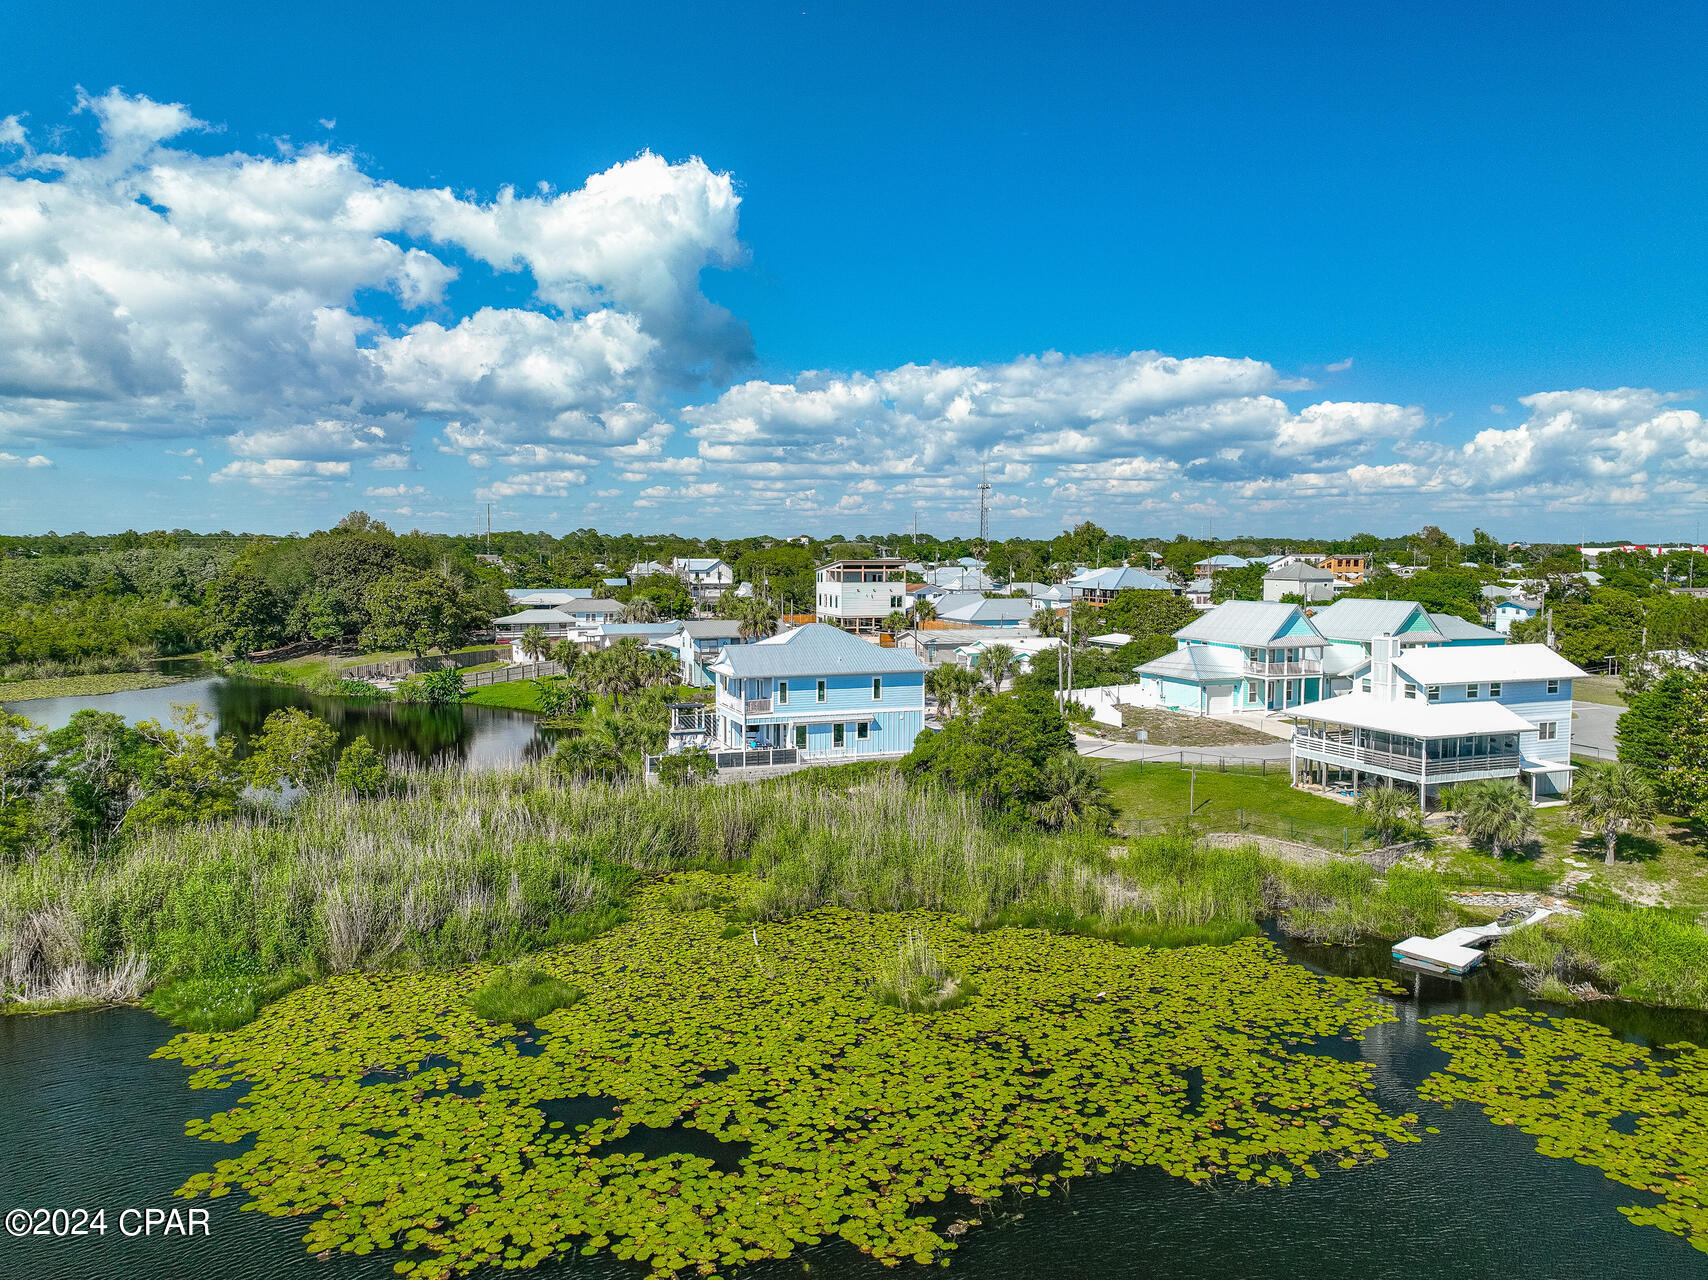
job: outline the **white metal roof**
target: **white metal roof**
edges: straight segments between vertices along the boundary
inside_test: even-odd
[[[1320,582],[1333,580],[1334,574],[1311,564],[1295,561],[1270,570],[1265,576],[1265,580],[1306,581]]]
[[[808,676],[851,673],[876,674],[924,671],[924,665],[909,653],[867,642],[828,624],[814,623],[754,643],[726,647],[711,669],[717,673],[742,678]]]
[[[1486,643],[1505,643],[1505,637],[1498,632],[1471,622],[1452,614],[1440,613],[1428,613],[1429,620],[1448,641],[1480,641]]]
[[[1588,674],[1544,645],[1536,644],[1508,645],[1499,646],[1429,647],[1406,650],[1394,659],[1394,666],[1425,685],[1470,682],[1584,678]]]
[[[1198,682],[1211,681],[1220,682],[1241,679],[1243,674],[1241,659],[1230,650],[1200,645],[1190,645],[1138,666],[1136,670],[1141,676],[1166,677]]]
[[[1417,698],[1388,700],[1372,694],[1352,693],[1300,706],[1287,713],[1295,717],[1425,738],[1443,738],[1471,734],[1524,732],[1535,727],[1515,712],[1497,702],[1428,703],[1421,690]]]
[[[1382,600],[1342,597],[1327,607],[1313,614],[1312,621],[1322,635],[1329,638],[1367,642],[1383,634],[1401,634],[1401,629],[1414,612],[1427,614],[1417,602],[1404,600]],[[1428,632],[1406,632],[1401,639],[1424,640],[1428,638]]]
[[[1301,612],[1296,605],[1274,602],[1232,600],[1218,605],[1174,633],[1175,638],[1205,642],[1250,645],[1268,645]],[[1321,639],[1312,631],[1287,637],[1289,643],[1307,645]]]
[[[494,619],[495,624],[523,625],[570,624],[575,620],[567,613],[553,608],[529,608],[513,614]]]

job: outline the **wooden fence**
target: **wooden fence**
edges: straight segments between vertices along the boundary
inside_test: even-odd
[[[464,688],[473,688],[519,680],[543,679],[564,674],[564,666],[561,662],[547,661],[509,666],[486,671],[468,673],[464,678]]]

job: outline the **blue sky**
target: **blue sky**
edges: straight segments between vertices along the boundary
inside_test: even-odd
[[[973,527],[980,458],[995,481],[994,533],[1045,533],[1088,517],[1131,532],[1394,532],[1431,522],[1527,537],[1693,537],[1707,503],[1708,115],[1693,87],[1708,25],[1703,6],[1433,6],[1410,12],[1355,6],[506,6],[473,20],[467,7],[295,5],[287,17],[228,6],[0,6],[0,436],[0,528],[316,528],[359,505],[404,527],[468,529],[489,500],[504,527],[783,533]]]

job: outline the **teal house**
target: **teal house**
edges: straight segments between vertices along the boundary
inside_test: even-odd
[[[1203,713],[1285,710],[1324,697],[1325,638],[1296,604],[1228,600],[1174,633],[1178,649],[1137,668],[1143,701],[1175,710]]]

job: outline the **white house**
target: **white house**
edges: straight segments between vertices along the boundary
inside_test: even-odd
[[[735,620],[707,619],[682,622],[671,636],[659,643],[660,647],[668,647],[676,654],[680,668],[681,684],[697,687],[710,687],[714,682],[708,670],[727,646],[745,643],[740,633],[741,622]]]
[[[563,640],[583,645],[589,641],[598,627],[617,618],[624,605],[613,600],[588,597],[571,600],[549,608],[530,608],[494,620],[495,640],[501,645],[510,644],[514,661],[529,661],[520,646],[529,628],[539,628],[548,644]]]
[[[1505,635],[1509,634],[1514,623],[1528,621],[1535,617],[1542,607],[1541,599],[1529,599],[1515,594],[1497,602],[1493,611],[1493,629],[1500,634]]]
[[[1125,566],[1084,569],[1070,577],[1063,585],[1067,588],[1072,599],[1082,599],[1095,603],[1107,603],[1121,590],[1151,590],[1178,593],[1179,589],[1173,583],[1143,570]]]
[[[828,762],[900,756],[908,752],[923,728],[925,665],[906,652],[869,643],[828,624],[811,624],[754,643],[727,647],[709,667],[716,686],[714,750],[792,749],[800,760]]]
[[[905,561],[895,558],[875,557],[834,561],[818,568],[816,575],[816,611],[819,621],[859,634],[877,634],[882,628],[883,620],[892,612],[906,609],[911,602],[905,577]]]
[[[686,585],[697,601],[704,603],[716,599],[733,585],[734,573],[730,565],[718,558],[690,557],[678,557],[671,561],[670,568]]]
[[[1305,705],[1296,714],[1291,760],[1294,780],[1357,791],[1371,775],[1393,784],[1417,787],[1422,806],[1446,784],[1488,778],[1515,778],[1526,784],[1534,799],[1565,794],[1570,788],[1572,681],[1587,674],[1543,645],[1403,646],[1399,636],[1379,636],[1373,642],[1370,666],[1353,692]]]
[[[1263,597],[1266,601],[1279,602],[1283,596],[1298,596],[1309,604],[1333,599],[1335,576],[1328,571],[1300,561],[1294,561],[1268,571],[1262,580]]]

